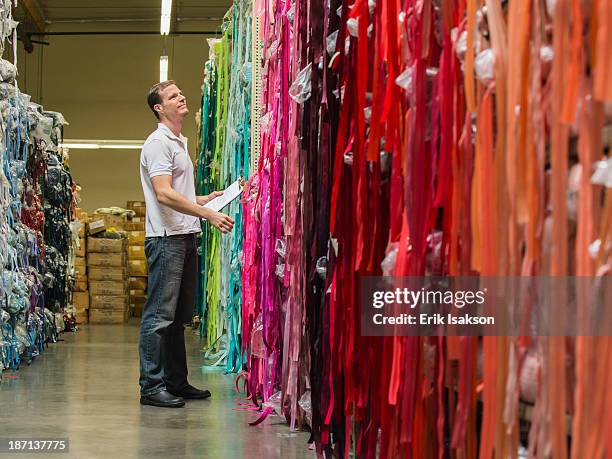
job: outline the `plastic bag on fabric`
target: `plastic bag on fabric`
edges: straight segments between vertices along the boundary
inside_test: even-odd
[[[351,18],[347,20],[347,25],[348,31],[350,35],[356,38],[358,38],[359,34],[359,22],[358,18]]]
[[[395,78],[395,83],[403,89],[409,92],[412,90],[413,76],[414,70],[414,66],[409,66],[399,75]]]
[[[281,281],[284,280],[285,270],[285,264],[283,263],[278,263],[275,268],[275,273],[276,275]]]
[[[290,23],[292,24],[294,23],[295,11],[295,3],[292,3],[292,4],[288,11],[287,12],[287,17]]]
[[[275,250],[276,252],[279,256],[280,257],[284,259],[286,256],[286,244],[285,239],[286,238],[282,237],[278,239],[277,238],[275,245]]]
[[[595,165],[595,170],[591,178],[591,182],[592,184],[605,186],[607,188],[612,188],[612,158],[608,158],[610,159],[598,161]]]
[[[329,34],[326,38],[326,50],[329,55],[332,56],[334,55],[336,49],[337,41],[339,33],[339,29]]]
[[[554,55],[554,51],[552,47],[548,45],[542,47],[541,46],[539,56],[540,54],[540,58],[543,62],[548,63],[552,62]]]
[[[55,313],[55,316],[54,314],[56,328],[61,331],[63,331],[65,328],[65,324],[64,317],[63,313]]]
[[[370,15],[374,15],[376,4],[376,0],[368,0],[368,5],[369,13]]]
[[[344,85],[339,89],[341,90],[336,89],[332,91],[332,94],[342,102],[345,92],[345,85]]]
[[[266,61],[268,61],[273,57],[275,56],[278,50],[279,44],[279,40],[274,40],[269,46],[266,51]]]
[[[267,401],[261,404],[265,411],[265,408],[271,407],[278,416],[283,416],[282,408],[281,403],[281,391],[278,391],[269,397]]]
[[[475,59],[474,68],[477,79],[486,86],[489,86],[495,79],[495,55],[493,50],[490,48],[479,52]]]
[[[49,117],[45,116],[41,113],[33,106],[31,111],[32,117],[36,118],[37,122],[35,126],[31,132],[31,136],[35,139],[42,141],[47,145],[50,145],[52,142],[51,137],[53,130],[53,119]]]
[[[299,104],[303,103],[310,98],[312,89],[311,85],[312,63],[310,63],[300,71],[297,75],[289,90],[289,93],[293,100]]]
[[[455,51],[458,58],[462,63],[464,61],[467,50],[467,31],[463,30],[460,34],[458,28],[453,28],[451,31],[451,38],[455,45]],[[477,55],[480,51],[481,47],[481,38],[479,33],[476,33],[474,40],[474,51]]]
[[[269,133],[271,117],[272,116],[272,112],[270,111],[261,117],[260,120],[261,130],[264,132]]]
[[[209,38],[206,40],[209,48],[209,59],[214,61],[216,58],[215,51],[215,45],[221,42],[222,40],[218,38]]]
[[[327,273],[328,260],[325,256],[319,258],[316,263],[316,271],[320,278],[324,280],[326,279]]]
[[[14,83],[15,79],[17,75],[17,69],[15,65],[8,61],[0,58],[0,79],[4,82],[10,83]]]
[[[251,352],[255,357],[264,359],[266,356],[266,349],[265,344],[263,338],[263,325],[261,312],[256,319],[254,324],[252,333],[251,338]]]
[[[15,99],[18,95],[18,91],[13,84],[12,84],[4,82],[0,84],[0,99],[6,100],[9,99]]]
[[[394,242],[390,244],[385,257],[381,263],[381,268],[383,272],[383,276],[392,276],[395,270],[397,260],[397,256],[399,251],[399,242]]]
[[[252,80],[252,63],[250,62],[245,62],[242,67],[240,71],[240,80],[243,86],[246,87],[251,84]]]
[[[307,423],[311,426],[312,413],[311,390],[306,390],[298,402],[298,405],[301,407],[305,414]]]
[[[44,111],[43,113],[44,115],[52,118],[54,122],[54,127],[60,127],[64,126],[69,125],[62,113],[53,111]]]

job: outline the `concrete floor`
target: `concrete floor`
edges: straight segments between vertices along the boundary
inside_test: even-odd
[[[138,380],[138,322],[134,321],[128,325],[84,325],[77,334],[62,334],[63,341],[53,345],[29,367],[24,367],[18,372],[5,372],[0,388],[0,439],[32,437],[45,438],[69,438],[70,454],[0,454],[4,457],[112,458],[119,459],[136,457],[159,458],[314,458],[315,454],[307,448],[307,432],[290,432],[283,418],[272,416],[259,426],[251,427],[247,423],[256,417],[252,412],[234,410],[240,398],[233,385],[234,377],[217,370],[211,371],[202,367],[203,361],[197,334],[187,330],[190,382],[197,387],[210,389],[213,395],[210,400],[188,401],[186,407],[178,409],[165,409],[139,405]]]

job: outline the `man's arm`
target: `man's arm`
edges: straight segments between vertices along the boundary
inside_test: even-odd
[[[196,196],[196,203],[200,205],[201,206],[203,206],[207,204],[215,198],[224,194],[224,192],[222,191],[214,191],[214,192],[208,195],[202,196]]]
[[[190,201],[181,194],[172,188],[172,177],[169,175],[160,175],[151,178],[151,182],[157,198],[158,202],[178,212],[188,215],[200,218],[204,218],[223,233],[231,232],[235,221],[226,215],[198,205]]]

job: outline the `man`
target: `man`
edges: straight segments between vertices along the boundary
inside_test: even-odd
[[[149,274],[148,285],[148,298],[142,316],[139,351],[140,355],[140,370],[141,404],[163,407],[180,407],[185,405],[184,399],[202,399],[211,396],[209,391],[196,389],[188,383],[184,331],[184,324],[191,322],[194,307],[197,281],[197,257],[195,235],[201,231],[200,219],[204,219],[224,233],[232,230],[234,222],[229,216],[201,207],[222,192],[216,192],[206,196],[196,196],[193,164],[188,153],[187,140],[181,133],[183,121],[189,112],[185,99],[179,87],[171,80],[153,86],[149,92],[147,102],[159,122],[158,127],[146,140],[141,155],[140,173],[147,209],[145,250]]]

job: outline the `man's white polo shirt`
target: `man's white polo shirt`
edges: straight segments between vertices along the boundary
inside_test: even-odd
[[[141,153],[140,166],[140,175],[146,203],[146,237],[155,237],[169,235],[187,234],[201,232],[201,226],[198,218],[183,214],[159,203],[152,185],[151,178],[159,176],[172,176],[172,188],[180,193],[190,201],[196,203],[195,181],[193,164],[188,153],[187,140],[184,136],[177,137],[165,124],[159,123],[157,129],[146,139]]]

